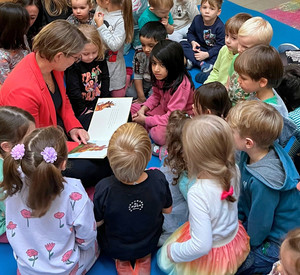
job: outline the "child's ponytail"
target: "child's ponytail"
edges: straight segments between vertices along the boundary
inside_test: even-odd
[[[134,25],[132,7],[132,0],[123,0],[122,3],[122,10],[124,22],[125,31],[126,35],[125,43],[131,43],[132,39],[133,39]]]

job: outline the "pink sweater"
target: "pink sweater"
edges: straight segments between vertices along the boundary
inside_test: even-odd
[[[186,112],[191,115],[192,111],[193,97],[194,91],[191,86],[189,79],[185,76],[182,82],[172,96],[170,93],[170,90],[163,92],[162,88],[163,82],[158,81],[158,87],[153,87],[153,93],[147,100],[144,104],[146,106],[151,110],[155,109],[160,104],[165,114],[159,115],[147,116],[145,122],[146,126],[151,127],[158,125],[167,125],[169,117],[171,112],[175,110],[182,110]]]

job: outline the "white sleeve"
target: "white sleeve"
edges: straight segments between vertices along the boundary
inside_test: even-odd
[[[195,0],[190,0],[186,2],[186,7],[188,14],[189,17],[191,21],[193,20],[196,15],[200,14],[200,13],[198,9],[197,4]]]
[[[185,242],[181,243],[173,243],[171,246],[171,256],[174,262],[189,262],[208,254],[212,247],[212,234],[211,221],[209,213],[209,204],[204,197],[199,194],[198,190],[193,185],[188,193],[188,198],[189,214],[190,229],[191,239]]]

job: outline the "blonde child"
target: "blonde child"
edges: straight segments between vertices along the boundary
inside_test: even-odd
[[[10,152],[13,147],[24,139],[24,137],[30,133],[35,127],[35,122],[33,117],[27,112],[23,110],[16,107],[5,106],[1,106],[0,109],[0,182],[4,181],[3,180],[3,160]],[[6,231],[5,214],[5,202],[0,200],[0,242],[8,242],[5,231]],[[0,196],[3,196],[2,189],[0,189],[1,194]]]
[[[126,69],[125,60],[123,54],[125,41],[127,43],[131,41],[133,36],[133,25],[132,4],[131,0],[97,0],[98,6],[94,18],[100,36],[108,50],[107,55],[107,62],[110,75],[110,92],[113,97],[121,97],[125,96],[126,88]],[[99,11],[101,7],[103,12]]]
[[[72,10],[70,6],[70,2],[67,0],[41,0],[43,8],[43,25],[49,24],[51,22],[58,19],[66,19],[72,14]]]
[[[173,24],[174,22],[170,11],[173,6],[173,0],[149,0],[149,7],[143,12],[138,21],[138,25],[140,30],[147,22],[154,21],[160,21],[165,27],[168,34],[172,34],[174,30]]]
[[[234,274],[247,256],[249,251],[249,238],[244,228],[238,221],[237,199],[239,192],[238,182],[239,176],[234,157],[234,143],[230,127],[223,119],[212,115],[205,115],[194,118],[186,123],[183,130],[183,145],[184,157],[187,163],[189,177],[196,179],[195,183],[188,186],[187,195],[187,200],[189,208],[189,221],[172,234],[158,253],[158,265],[165,272],[169,274],[206,274],[217,275]]]
[[[143,105],[136,103],[133,104],[131,108],[131,112],[133,116],[133,121],[145,126],[154,142],[159,145],[165,145],[166,127],[170,113],[175,110],[181,110],[185,111],[189,114],[192,114],[192,108],[194,89],[191,78],[184,65],[184,57],[182,48],[180,44],[176,42],[168,40],[162,40],[155,45],[150,55],[151,76],[151,80],[153,84],[153,93]]]
[[[146,130],[142,126],[135,123],[126,123],[119,127],[112,136],[108,148],[108,159],[115,175],[102,180],[97,184],[94,199],[94,210],[97,223],[100,227],[98,236],[100,246],[104,253],[115,259],[116,268],[119,275],[126,274],[137,274],[150,275],[151,263],[151,253],[156,250],[157,245],[162,229],[163,217],[162,213],[170,213],[172,209],[172,200],[168,184],[163,174],[157,169],[145,171],[147,164],[150,160],[151,156],[151,143]],[[133,268],[131,262],[135,263]]]
[[[188,31],[187,36],[187,41],[182,41],[181,44],[184,50],[184,54],[187,60],[187,66],[189,70],[194,66],[198,67],[205,73],[209,72],[212,70],[214,62],[215,62],[220,49],[221,49],[225,42],[225,28],[223,23],[219,17],[221,12],[222,0],[202,0],[200,8],[200,14],[195,17]]]
[[[288,117],[288,111],[283,101],[277,93],[275,89],[279,84],[283,75],[283,65],[279,54],[276,49],[271,46],[259,44],[246,50],[235,59],[234,68],[238,75],[239,75],[238,80],[239,85],[245,92],[249,94],[249,100],[258,99],[266,103],[273,105],[280,113],[284,118],[284,127],[280,137],[280,144],[284,146],[291,136],[295,134],[296,126]]]
[[[238,53],[238,32],[243,23],[252,17],[250,14],[244,13],[238,13],[226,21],[225,26],[225,44],[220,50],[216,61],[214,64],[213,69],[204,83],[207,83],[215,81],[220,81],[224,86],[227,82],[228,76],[228,70],[233,59],[234,55]],[[203,84],[204,77],[207,77],[201,72],[196,75],[196,81]]]
[[[232,105],[229,99],[227,91],[224,85],[219,82],[215,81],[216,82],[212,82],[205,84],[201,85],[195,92],[194,97],[193,112],[195,116],[200,115],[207,114],[211,114],[216,115],[224,119],[225,119]]]
[[[276,262],[273,266],[273,268],[269,275],[293,275],[300,274],[300,228],[296,228],[298,229],[291,230],[287,235],[281,246],[280,251],[280,261]]]
[[[171,10],[171,14],[173,18],[174,22],[173,24],[174,28],[174,32],[170,35],[168,37],[169,39],[174,41],[179,42],[183,39],[186,39],[188,30],[195,16],[199,14],[199,10],[197,6],[196,0],[174,0],[174,4]]]
[[[259,100],[250,100],[239,103],[231,109],[227,117],[227,121],[232,129],[235,142],[236,148],[242,152],[240,157],[239,166],[241,173],[241,192],[239,202],[239,219],[244,224],[250,239],[251,251],[248,257],[239,270],[237,274],[248,274],[261,273],[265,274],[271,271],[274,262],[278,261],[279,255],[279,247],[282,239],[288,231],[300,226],[300,211],[299,207],[300,199],[300,193],[297,189],[297,185],[299,181],[299,175],[290,157],[275,140],[279,137],[283,126],[283,120],[281,115],[274,107]]]
[[[50,127],[37,129],[25,138],[24,144],[16,144],[4,160],[4,178],[1,186],[5,192],[6,202],[6,220],[7,236],[16,256],[19,274],[57,274],[58,270],[62,274],[79,274],[86,273],[94,263],[98,255],[98,248],[96,238],[96,225],[93,213],[93,205],[79,180],[62,177],[61,171],[66,168],[67,156],[67,147],[64,133],[60,128]]]
[[[270,23],[264,19],[260,17],[252,17],[245,22],[240,28],[238,32],[238,53],[240,54],[247,49],[259,44],[269,45],[271,41],[273,35],[273,31],[272,27]],[[234,66],[235,61],[238,56],[239,55],[235,55],[232,61],[228,71],[228,77],[226,85],[228,91],[229,97],[233,104],[235,104],[241,100],[245,100],[249,96],[240,86],[238,82],[239,74],[235,71]]]
[[[87,41],[81,53],[81,59],[79,62],[75,63],[65,71],[66,81],[66,90],[75,114],[85,129],[88,129],[91,118],[98,99],[104,97],[110,97],[109,86],[109,75],[107,63],[105,59],[103,44],[96,27],[84,24],[79,26],[79,30],[84,34],[87,39]]]
[[[7,2],[9,3],[0,3],[0,26],[1,24],[0,33],[0,89],[8,75],[13,69],[30,51],[26,36],[25,36],[29,27],[29,23],[30,21],[28,12],[25,8],[18,4]]]
[[[94,7],[94,0],[71,0],[71,5],[73,14],[70,15],[66,20],[72,24],[76,25],[83,24],[87,24],[91,25],[93,22],[94,11],[93,13],[92,10]]]

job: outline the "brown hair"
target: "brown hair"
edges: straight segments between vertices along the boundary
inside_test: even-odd
[[[176,175],[173,180],[173,184],[176,185],[180,176],[183,171],[187,169],[186,164],[183,158],[182,132],[184,125],[190,118],[186,112],[178,110],[174,110],[176,111],[171,112],[166,129],[166,143],[168,154],[164,161],[164,164],[168,165],[171,169]]]
[[[297,274],[300,274],[300,228],[298,228],[288,232],[284,241],[285,244],[292,250],[298,254],[297,261],[296,259],[295,265],[295,269],[297,272]]]
[[[280,135],[283,127],[283,119],[279,112],[272,106],[259,100],[251,100],[247,101],[240,102],[231,109],[227,117],[227,121],[231,128],[237,130],[240,136],[244,138],[248,137],[252,139],[256,142],[259,147],[264,148],[269,148],[273,143]]]
[[[187,163],[189,178],[197,177],[205,172],[218,179],[224,191],[229,191],[232,183],[232,179],[236,179],[235,181],[237,184],[237,172],[235,164],[234,149],[234,142],[232,132],[229,126],[224,119],[214,115],[203,115],[195,117],[191,120],[186,122],[183,129],[183,146],[184,156]],[[229,196],[225,199],[233,203],[236,199],[233,196]],[[238,188],[238,186],[234,186],[234,188]]]
[[[10,154],[5,158],[3,168],[4,174],[4,178],[1,186],[5,192],[5,197],[11,196],[18,192],[22,189],[23,184],[28,184],[29,188],[27,202],[27,206],[32,209],[33,216],[40,217],[44,215],[50,207],[53,200],[60,194],[64,187],[64,179],[61,173],[62,163],[67,160],[67,148],[65,135],[62,129],[59,129],[52,126],[45,128],[40,128],[35,130],[25,138],[25,156],[20,160],[15,160]],[[47,147],[53,147],[57,153],[57,160],[52,164],[45,161],[40,153]],[[19,164],[26,177],[26,183],[22,181],[20,174],[18,170]]]
[[[199,115],[200,106],[203,111],[210,109],[211,113],[220,117],[225,118],[229,111],[232,106],[232,104],[229,98],[228,93],[225,86],[221,83],[217,81],[205,84],[196,89],[194,96],[194,107]]]
[[[87,1],[87,5],[91,8],[95,8],[95,1],[93,0],[85,0]],[[72,8],[72,0],[70,0],[70,5]]]
[[[240,28],[243,24],[245,22],[252,17],[250,14],[246,13],[239,13],[235,15],[227,20],[225,24],[225,29],[226,33],[236,34],[237,35]]]
[[[82,24],[78,26],[78,29],[83,33],[87,40],[87,43],[91,43],[95,45],[97,47],[98,51],[98,55],[96,59],[97,60],[104,60],[105,56],[105,54],[104,45],[100,36],[98,32],[96,27],[91,25],[86,24]]]
[[[173,0],[149,0],[148,3],[149,1],[149,6],[157,9],[159,8],[162,9],[170,9],[171,11],[171,7],[172,8],[174,4]]]
[[[108,159],[111,167],[115,175],[118,180],[124,183],[132,183],[138,180],[142,174],[151,158],[151,142],[147,132],[144,127],[136,123],[131,122],[124,124],[117,129],[112,136],[109,143],[107,154]]]
[[[201,0],[201,5],[207,3],[211,6],[216,8],[221,9],[223,1],[224,0]]]
[[[234,63],[234,68],[236,72],[240,75],[245,75],[249,76],[252,80],[258,81],[262,78],[267,78],[268,82],[267,86],[269,87],[276,88],[280,84],[283,73],[283,65],[282,61],[278,52],[274,47],[267,45],[260,44],[247,49],[237,57]]]
[[[35,37],[33,43],[33,51],[38,52],[42,58],[46,58],[48,61],[52,61],[57,53],[62,52],[67,57],[77,54],[82,50],[87,41],[86,37],[83,34],[78,28],[65,20],[59,20],[59,19],[50,23],[44,27],[42,29]]]
[[[45,8],[47,12],[50,16],[58,16],[62,13],[68,10],[68,7],[70,7],[70,1],[66,0],[42,0],[42,4],[43,3]]]
[[[0,106],[0,144],[3,142],[10,142],[12,146],[18,144],[24,137],[28,130],[31,123],[36,123],[32,115],[26,111],[22,109],[16,107],[10,106]],[[0,147],[0,155],[4,158],[6,154],[4,150]]]

